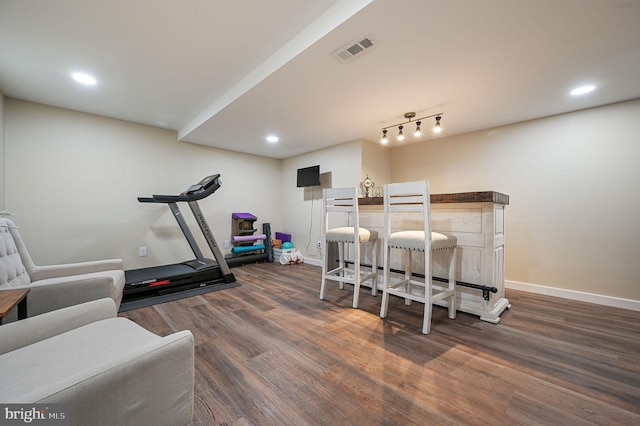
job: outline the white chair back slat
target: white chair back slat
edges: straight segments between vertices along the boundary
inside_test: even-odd
[[[390,196],[388,201],[390,205],[417,205],[424,204],[425,200],[422,194],[409,194],[401,196]]]
[[[392,195],[389,199],[390,204],[424,204],[424,197],[420,194],[404,194],[402,195]]]
[[[424,204],[420,203],[418,204],[390,204],[388,207],[388,211],[391,212],[422,212],[424,209]]]
[[[343,199],[348,200],[353,198],[353,191],[352,193],[353,188],[348,187],[344,188],[327,188],[323,190],[328,200],[337,199]]]
[[[422,193],[425,181],[417,181],[413,182],[394,183],[385,185],[385,195],[395,196],[410,195],[416,195]]]
[[[350,213],[354,211],[354,207],[352,206],[345,206],[341,205],[343,206],[327,206],[326,209],[327,212],[339,212]]]

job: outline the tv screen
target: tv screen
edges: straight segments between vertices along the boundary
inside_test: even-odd
[[[312,167],[301,168],[297,170],[297,187],[320,186],[320,165],[310,166]]]

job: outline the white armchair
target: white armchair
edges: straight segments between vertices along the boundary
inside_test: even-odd
[[[174,426],[191,424],[193,416],[194,394],[194,342],[192,333],[186,329],[163,337],[152,333],[127,319],[118,317],[116,306],[112,299],[106,298],[69,307],[0,326],[0,404],[61,404],[70,425],[112,426],[117,425],[161,425]]]
[[[0,218],[0,291],[26,288],[30,289],[27,299],[27,310],[30,317],[69,306],[107,297],[113,299],[119,309],[125,282],[122,259],[114,259],[50,266],[38,266],[34,264],[16,225],[8,218]]]

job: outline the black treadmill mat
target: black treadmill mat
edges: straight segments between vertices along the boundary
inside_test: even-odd
[[[231,283],[223,283],[185,290],[178,291],[171,293],[146,297],[141,299],[121,302],[119,312],[125,312],[131,310],[154,305],[182,299],[194,296],[231,288],[241,285],[237,282]]]
[[[138,282],[141,281],[186,276],[197,275],[197,271],[187,265],[181,264],[173,264],[169,265],[164,265],[125,271],[125,277],[126,283]]]

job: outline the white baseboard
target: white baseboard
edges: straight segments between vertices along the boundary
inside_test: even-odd
[[[612,307],[636,311],[640,311],[640,301],[577,291],[514,281],[505,280],[505,288],[569,299]],[[320,259],[307,258],[305,256],[304,262],[321,268],[322,264]]]
[[[304,263],[307,263],[312,265],[321,267],[322,265],[321,261],[320,259],[316,259],[305,257],[304,259]]]
[[[582,292],[527,283],[505,280],[505,288],[546,295],[597,304],[618,308],[636,311],[640,311],[640,301]]]

